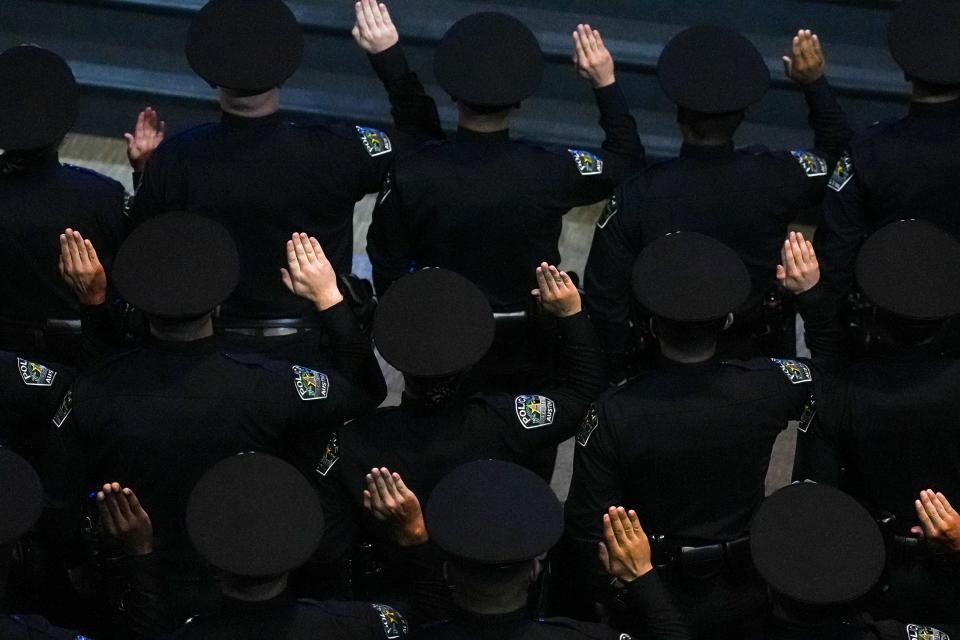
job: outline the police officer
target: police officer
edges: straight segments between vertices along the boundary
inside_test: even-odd
[[[955,177],[960,171],[960,41],[955,37],[960,27],[960,5],[949,0],[903,0],[894,11],[888,38],[891,53],[913,88],[909,111],[905,116],[877,124],[853,140],[831,176],[816,240],[823,265],[824,282],[838,297],[849,293],[854,287],[854,261],[864,238],[890,222],[910,218],[929,220],[955,236],[960,237],[960,219],[955,211],[960,189]]]
[[[408,626],[402,616],[389,605],[354,602],[322,602],[292,599],[286,591],[288,573],[308,559],[322,538],[323,516],[315,490],[297,469],[275,457],[260,453],[248,453],[230,457],[218,463],[203,476],[191,493],[186,514],[186,523],[190,538],[199,553],[216,568],[224,572],[222,587],[224,599],[221,609],[215,614],[193,618],[171,637],[180,640],[195,638],[212,639],[273,638],[294,640],[330,637],[354,640],[407,638]]]
[[[837,640],[851,638],[862,640],[890,640],[915,639],[947,640],[956,633],[956,626],[909,624],[888,620],[877,621],[858,610],[857,603],[879,580],[885,564],[883,537],[871,515],[851,497],[829,486],[802,482],[786,487],[767,498],[751,524],[751,553],[755,565],[770,587],[773,598],[773,610],[761,631],[750,637],[756,640],[786,640],[796,638],[807,640]]]
[[[849,139],[845,118],[824,75],[824,58],[817,36],[808,31],[797,32],[790,57],[784,58],[787,75],[801,87],[809,108],[809,120],[814,132],[813,150],[771,151],[761,146],[735,150],[733,138],[749,107],[761,99],[769,86],[770,74],[761,55],[744,36],[724,28],[700,26],[684,30],[666,45],[658,63],[658,76],[665,93],[678,107],[678,122],[684,141],[679,157],[653,166],[626,181],[616,192],[598,222],[586,268],[584,284],[589,312],[597,327],[615,379],[622,379],[633,344],[630,335],[631,310],[630,267],[644,247],[663,235],[678,230],[698,232],[713,237],[734,249],[748,268],[752,281],[751,295],[737,311],[737,323],[721,342],[722,350],[735,357],[792,353],[795,340],[783,323],[792,319],[785,310],[781,314],[773,274],[788,225],[804,209],[820,203],[827,183],[829,170]],[[757,337],[766,334],[762,344]]]
[[[847,371],[818,391],[817,418],[809,429],[800,428],[794,477],[799,480],[810,479],[845,488],[882,522],[890,553],[885,588],[875,606],[885,617],[952,620],[957,615],[960,592],[956,563],[944,562],[940,555],[930,554],[910,530],[919,525],[914,506],[921,490],[934,489],[948,495],[960,495],[960,476],[956,462],[960,453],[960,431],[953,417],[958,412],[960,363],[955,354],[943,353],[934,340],[947,319],[960,315],[960,243],[930,223],[912,220],[893,223],[872,234],[857,256],[855,271],[860,292],[878,308],[878,321],[885,338],[875,355],[852,362]],[[810,317],[814,333],[837,336],[837,332],[821,331],[822,318]]]
[[[543,261],[559,264],[558,244],[564,215],[570,208],[603,200],[623,178],[643,166],[644,152],[620,85],[616,81],[612,59],[597,31],[580,24],[574,35],[576,64],[582,75],[591,81],[606,136],[603,157],[575,148],[559,153],[510,138],[509,125],[512,111],[537,90],[543,75],[543,55],[535,35],[517,19],[500,13],[479,13],[461,19],[447,31],[434,56],[434,69],[438,82],[457,104],[460,124],[454,137],[426,145],[396,162],[380,195],[367,238],[377,292],[382,295],[392,283],[415,268],[432,267],[448,268],[470,279],[487,295],[494,312],[526,311],[534,268]]]
[[[188,493],[203,471],[226,456],[249,449],[284,455],[294,434],[317,430],[325,434],[343,422],[376,407],[385,395],[385,385],[371,348],[337,289],[335,274],[316,240],[300,233],[287,243],[288,265],[282,276],[291,291],[311,301],[333,342],[335,368],[319,371],[297,364],[272,361],[258,355],[229,353],[212,334],[211,311],[230,296],[238,280],[241,263],[232,239],[222,226],[201,216],[173,213],[150,219],[131,234],[119,251],[112,281],[123,299],[147,315],[152,336],[143,346],[109,358],[77,379],[53,419],[50,483],[58,504],[68,515],[90,488],[111,480],[137,487],[144,505],[154,516],[158,560],[165,563],[168,580],[178,567],[197,584],[197,566],[184,536],[183,519]],[[171,604],[174,611],[188,616],[196,611],[193,591],[171,589],[182,600]],[[69,272],[86,269],[68,265]]]
[[[73,73],[61,56],[36,46],[17,46],[0,53],[0,84],[5,88],[0,97],[0,256],[4,276],[0,294],[5,306],[0,314],[0,345],[5,349],[19,352],[23,357],[73,362],[77,356],[79,329],[79,309],[76,301],[57,273],[58,247],[54,239],[66,227],[74,227],[97,243],[108,271],[122,238],[126,192],[120,184],[95,172],[59,163],[58,148],[75,121],[79,107],[79,91]]]
[[[456,609],[450,620],[422,629],[415,637],[428,639],[509,637],[519,639],[614,638],[629,640],[630,636],[601,625],[564,618],[538,618],[527,608],[530,586],[537,581],[543,569],[543,556],[560,538],[563,528],[563,509],[557,497],[545,482],[527,469],[501,460],[481,460],[458,467],[438,483],[427,503],[425,523],[431,542],[445,553],[444,574],[453,591]],[[689,638],[678,619],[671,615],[671,607],[652,569],[634,572],[630,587],[636,602],[645,609],[658,612],[649,622],[651,639]],[[625,539],[624,524],[640,527],[635,518],[628,520],[624,512],[624,523],[618,519],[613,526],[621,530],[621,539]],[[619,547],[611,547],[612,551],[620,554]]]
[[[364,479],[373,467],[385,466],[402,474],[410,488],[425,500],[441,477],[460,464],[488,456],[523,462],[537,452],[569,438],[603,383],[596,340],[589,322],[580,309],[579,295],[568,275],[544,264],[537,273],[543,309],[556,318],[561,336],[562,382],[550,388],[531,388],[517,395],[503,393],[466,396],[459,388],[468,369],[485,355],[493,339],[493,317],[485,295],[466,279],[448,270],[428,269],[407,276],[396,282],[380,303],[374,323],[374,343],[383,358],[404,374],[404,390],[400,406],[385,408],[336,432],[325,445],[305,448],[316,453],[308,465],[320,487],[328,526],[321,556],[332,561],[348,558],[353,538],[376,543],[376,566],[384,567],[383,588],[396,588],[406,577],[395,566],[396,545],[368,519],[360,520],[360,536],[353,534],[355,514],[361,514]],[[436,616],[436,610],[422,612],[407,610],[413,620]],[[446,597],[441,583],[436,605],[442,613]]]
[[[640,256],[633,271],[635,295],[645,311],[653,316],[652,331],[660,340],[659,366],[602,395],[578,431],[570,493],[566,503],[567,553],[578,567],[567,569],[569,584],[579,585],[583,599],[603,596],[584,592],[599,586],[592,556],[601,535],[596,515],[619,503],[635,509],[654,540],[655,561],[682,615],[701,638],[739,637],[765,602],[765,594],[750,564],[747,535],[750,519],[763,499],[765,478],[775,440],[790,420],[800,418],[811,395],[812,370],[803,361],[764,358],[742,361],[721,361],[716,354],[718,335],[751,292],[748,271],[736,253],[713,238],[682,230],[651,243]]]
[[[13,562],[14,548],[18,541],[33,528],[39,519],[43,508],[43,487],[37,474],[28,462],[7,448],[0,446],[0,486],[4,487],[0,495],[0,552],[4,556],[0,562],[0,602],[7,603],[4,592],[7,586],[8,573]],[[32,640],[42,638],[62,640],[86,640],[77,632],[56,627],[40,616],[8,613],[5,608],[0,608],[0,637],[11,640]]]
[[[146,165],[132,213],[135,224],[164,211],[183,210],[219,221],[230,231],[242,254],[239,287],[223,309],[224,315],[248,319],[294,319],[312,315],[308,304],[287,292],[275,278],[283,263],[282,243],[294,230],[303,230],[320,239],[338,275],[351,273],[354,204],[366,194],[377,191],[402,139],[360,124],[343,130],[319,126],[299,126],[283,121],[280,111],[280,87],[299,68],[305,40],[296,19],[282,0],[211,0],[194,19],[187,37],[186,54],[193,71],[217,88],[222,114],[220,123],[199,126],[163,141]],[[369,54],[391,97],[398,131],[415,137],[438,127],[435,107],[407,65],[389,14],[373,0],[362,0],[357,13],[365,16],[355,35]]]

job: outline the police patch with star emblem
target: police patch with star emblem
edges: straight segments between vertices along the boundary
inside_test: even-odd
[[[57,375],[57,372],[43,365],[28,361],[18,357],[17,362],[18,369],[25,385],[30,386],[51,387]]]
[[[330,385],[329,378],[324,374],[295,364],[292,368],[294,375],[294,384],[298,394],[302,400],[306,401],[324,399],[328,397],[329,389]]]
[[[406,636],[409,632],[408,624],[401,614],[395,609],[389,606],[375,603],[371,603],[372,608],[378,613],[384,630],[385,637],[391,640]]]
[[[355,126],[356,130],[365,149],[371,157],[375,157],[392,152],[392,143],[388,136],[382,131],[377,129],[367,127]]]
[[[334,432],[330,437],[325,447],[324,452],[317,464],[315,468],[316,473],[324,478],[339,459],[338,433]]]
[[[828,183],[828,187],[836,192],[840,192],[847,185],[854,175],[854,171],[852,159],[846,152],[839,160],[833,173]]]
[[[556,410],[554,401],[542,395],[522,395],[515,398],[515,410],[518,419],[525,429],[532,429],[552,425]]]
[[[772,362],[778,365],[783,373],[792,384],[798,384],[807,383],[812,381],[812,373],[810,368],[805,364],[796,360],[771,358]]]
[[[57,411],[52,419],[53,425],[58,429],[62,426],[72,411],[72,389],[67,391]]]
[[[592,434],[599,425],[599,420],[597,407],[596,403],[592,403],[580,424],[576,436],[576,441],[579,446],[586,447],[589,440]]]
[[[597,227],[602,230],[607,224],[619,211],[619,203],[616,195],[613,195],[608,201],[602,213],[597,222]]]
[[[906,625],[907,640],[950,640],[950,636],[936,628],[921,625],[911,624]]]
[[[827,162],[819,156],[811,152],[804,150],[792,150],[790,153],[798,162],[808,177],[819,177],[826,176],[829,170]]]
[[[574,149],[567,149],[574,161],[580,174],[586,176],[602,174],[603,168],[603,161],[596,155],[587,151]]]

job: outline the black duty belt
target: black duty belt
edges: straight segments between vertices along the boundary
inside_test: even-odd
[[[750,557],[749,537],[742,537],[734,540],[704,545],[671,545],[667,539],[662,536],[651,536],[655,549],[655,563],[659,567],[679,569],[689,568],[693,569],[708,566],[739,566]]]
[[[288,318],[266,319],[231,318],[216,318],[215,323],[215,330],[222,332],[257,337],[281,337],[314,331],[320,328],[320,324],[315,318]]]

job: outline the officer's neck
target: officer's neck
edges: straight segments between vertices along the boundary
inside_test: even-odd
[[[698,364],[709,360],[715,357],[717,348],[716,341],[709,348],[694,349],[670,344],[661,338],[660,343],[661,356],[668,361],[679,364]]]
[[[174,321],[152,318],[149,321],[151,335],[158,340],[176,342],[189,342],[204,339],[213,336],[212,314],[207,314],[201,318],[189,320],[178,320]]]
[[[259,118],[269,116],[279,111],[280,105],[280,88],[274,88],[268,91],[252,95],[246,95],[242,93],[220,87],[218,87],[218,97],[221,109],[226,113],[240,117],[251,118]]]
[[[225,575],[221,585],[221,591],[225,597],[244,602],[262,602],[272,600],[282,595],[286,589],[288,574],[284,574],[278,577],[264,581],[253,581],[235,576]]]
[[[459,128],[465,129],[473,132],[485,134],[501,132],[509,129],[511,109],[488,114],[478,113],[461,104],[458,104],[459,114],[458,124]]]

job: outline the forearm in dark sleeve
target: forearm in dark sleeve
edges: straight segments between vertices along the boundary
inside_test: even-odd
[[[692,638],[680,615],[671,602],[668,594],[655,571],[650,571],[629,584],[627,590],[630,605],[634,613],[644,624],[643,628],[645,632],[643,636],[652,640],[684,640]]]
[[[815,361],[819,366],[827,370],[836,370],[844,364],[846,352],[844,348],[844,330],[839,311],[839,305],[843,302],[843,297],[830,289],[827,285],[821,283],[795,298],[798,310],[804,322],[805,341],[812,354]]]
[[[402,219],[402,212],[399,201],[399,194],[391,192],[396,186],[388,183],[381,194],[374,210],[367,237],[367,252],[372,266],[374,285],[377,295],[382,296],[393,282],[409,272],[411,262],[410,249]]]
[[[571,416],[576,416],[572,427],[576,426],[585,414],[590,403],[599,395],[605,384],[605,379],[599,344],[596,334],[585,312],[581,312],[574,315],[557,320],[560,341],[559,386],[547,393]]]
[[[620,84],[615,82],[611,85],[594,90],[595,98],[600,114],[600,124],[605,134],[605,139],[602,145],[604,166],[603,174],[610,187],[615,187],[626,177],[643,169],[645,162],[645,151],[638,133],[636,122],[629,110],[626,98]]]
[[[629,321],[632,291],[631,284],[631,267],[639,252],[626,237],[618,213],[602,228],[596,228],[584,274],[585,307],[597,331],[608,373],[613,373],[623,369],[623,362],[629,350],[631,336]]]
[[[391,106],[391,113],[400,146],[413,146],[418,142],[428,139],[438,139],[444,136],[435,102],[426,92],[416,73],[411,70],[402,47],[398,44],[382,52],[368,57],[374,70],[387,91]]]
[[[828,167],[832,170],[842,153],[850,143],[853,135],[846,116],[825,76],[803,87],[803,93],[809,109],[808,122],[814,132],[814,148],[828,161]]]
[[[822,205],[821,222],[814,237],[824,283],[839,294],[844,295],[853,289],[854,283],[853,271],[856,256],[864,238],[868,232],[868,222],[864,212],[859,178],[854,174],[839,190],[829,189]]]
[[[158,568],[153,553],[140,556],[129,556],[125,558],[128,590],[124,597],[124,606],[126,621],[131,637],[136,639],[151,640],[162,637],[177,627],[169,611],[163,595],[164,591]]]
[[[335,369],[347,380],[351,382],[378,404],[385,398],[387,393],[386,384],[369,339],[361,330],[355,317],[345,301],[318,313],[333,350],[333,360]]]

